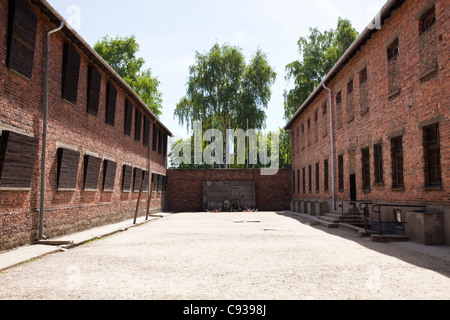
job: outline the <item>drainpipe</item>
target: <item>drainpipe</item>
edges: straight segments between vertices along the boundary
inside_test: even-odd
[[[329,92],[330,118],[330,130],[331,150],[331,154],[332,186],[332,203],[333,211],[336,211],[336,192],[335,171],[335,158],[334,137],[333,112],[333,107],[332,90],[325,85],[325,83],[322,83],[324,89],[328,90]]]
[[[47,131],[48,108],[49,82],[49,72],[50,40],[50,36],[55,33],[61,30],[64,26],[64,22],[61,22],[61,26],[57,28],[48,32],[46,41],[45,62],[44,87],[44,99],[43,122],[42,144],[41,167],[41,183],[40,206],[39,229],[39,240],[45,240],[46,238],[43,233],[44,225],[45,196],[45,182],[46,172],[45,168],[46,164],[46,153]]]

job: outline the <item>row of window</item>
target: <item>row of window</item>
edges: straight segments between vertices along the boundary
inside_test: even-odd
[[[439,123],[437,123],[423,128],[423,149],[425,188],[441,188],[442,186]],[[404,174],[403,161],[404,157],[403,138],[401,135],[390,139],[390,151],[392,174],[392,189],[404,189]],[[293,171],[293,193],[300,193],[302,184],[302,189],[303,193],[312,192],[313,186],[313,166],[309,165],[301,170]],[[384,168],[383,144],[379,143],[373,146],[373,151],[374,184],[383,184],[385,179]],[[362,191],[369,191],[371,187],[371,149],[369,147],[361,149],[362,187]],[[338,190],[344,191],[344,154],[338,156],[337,168],[338,170]],[[323,165],[323,191],[329,191],[329,160],[325,159]],[[320,162],[315,163],[315,191],[320,193]]]
[[[36,33],[37,27],[37,17],[35,13],[20,0],[11,0],[9,12],[8,55],[7,59],[9,68],[30,79],[32,74]],[[65,43],[63,49],[63,57],[61,87],[61,97],[76,106],[78,93],[78,86],[81,58],[76,49],[70,43]],[[124,122],[124,134],[130,137],[133,131],[132,124],[133,116],[135,125],[134,132],[134,138],[136,142],[142,141],[145,147],[149,145],[149,141],[150,119],[145,115],[127,99],[125,99]],[[102,76],[95,66],[91,65],[88,68],[87,91],[87,112],[93,116],[98,117]],[[108,80],[106,87],[106,124],[112,127],[115,127],[117,96],[117,88]],[[159,154],[167,155],[167,146],[168,138],[166,134],[154,124],[153,127],[153,151],[158,151]]]
[[[399,68],[398,64],[390,62],[395,61],[400,52],[399,40],[397,37],[387,48],[388,73],[389,91],[389,96],[395,96],[400,90],[400,81],[401,77],[399,73]],[[294,153],[298,151],[295,145],[295,141],[298,141],[300,149],[304,150],[306,146],[310,146],[312,143],[311,137],[312,133],[312,120],[310,116],[296,131],[292,131],[292,144]],[[369,109],[368,104],[368,87],[367,83],[368,77],[368,70],[366,65],[359,73],[358,77],[360,93],[360,113],[363,114]],[[430,9],[425,12],[419,20],[419,34],[421,35],[432,27],[436,23],[435,8],[433,5]],[[354,88],[354,80],[352,77],[347,84],[347,122],[351,122],[354,118],[354,100],[353,96]],[[335,96],[336,112],[336,126],[338,129],[342,127],[342,91],[338,91]],[[322,128],[324,138],[328,133],[328,101],[324,101],[322,105]],[[314,141],[317,142],[319,138],[319,109],[314,111]]]

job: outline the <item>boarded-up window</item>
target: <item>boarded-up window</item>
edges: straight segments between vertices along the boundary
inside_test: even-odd
[[[320,190],[320,164],[318,163],[316,163],[316,170],[315,175],[316,179],[315,184],[316,182],[316,192],[319,192]]]
[[[325,161],[324,159],[324,189],[325,191],[329,191],[329,162],[327,158]]]
[[[9,4],[10,8],[9,17],[8,50],[8,67],[16,71],[26,77],[31,78],[32,73],[37,23],[37,16],[31,9],[20,0],[10,0]]]
[[[142,113],[137,108],[135,111],[135,141],[140,142],[141,138],[142,119]]]
[[[2,135],[0,138],[0,188],[30,188],[38,145],[38,139],[12,132],[7,131],[3,131]]]
[[[339,155],[338,158],[338,187],[340,191],[343,191],[344,189],[344,160],[343,155]]]
[[[101,164],[102,160],[93,156],[88,155],[84,155],[84,189],[87,190],[97,190],[98,186],[98,182]]]
[[[158,154],[162,154],[163,140],[163,134],[161,130],[159,130],[158,135]]]
[[[342,126],[342,108],[341,104],[342,100],[342,96],[341,92],[338,92],[336,96],[336,114],[337,128],[341,128]]]
[[[397,57],[399,53],[400,49],[399,45],[399,41],[400,40],[396,39],[389,45],[387,49],[388,61],[393,59]]]
[[[143,133],[143,144],[144,146],[148,146],[149,140],[150,126],[150,122],[148,118],[144,116]]]
[[[125,102],[125,106],[124,123],[124,134],[128,136],[131,136],[132,121],[133,111],[133,107],[132,103],[128,100],[126,98]]]
[[[365,190],[369,190],[371,185],[370,176],[371,173],[370,168],[370,152],[369,148],[366,148],[361,150],[362,170],[362,189]]]
[[[116,171],[117,167],[117,163],[114,162],[109,160],[104,160],[103,177],[103,190],[106,191],[112,191],[114,190],[115,182]]]
[[[425,172],[425,186],[430,187],[440,187],[442,184],[441,159],[440,148],[440,144],[439,123],[423,128],[424,157],[425,164],[424,168]]]
[[[142,179],[142,170],[138,168],[134,168],[133,173],[133,192],[138,192],[140,191],[140,187]]]
[[[106,93],[106,123],[111,126],[114,127],[115,123],[116,105],[117,95],[117,90],[112,83],[108,82],[107,84]]]
[[[166,157],[167,155],[168,140],[168,136],[165,134],[162,136],[164,137],[163,140],[163,156]]]
[[[80,56],[76,50],[71,44],[65,43],[63,53],[63,63],[62,86],[62,98],[76,105],[77,99],[78,86],[80,63]]]
[[[297,170],[297,193],[300,194],[300,170]]]
[[[131,183],[133,171],[131,166],[125,165],[123,165],[122,176],[122,191],[125,192],[129,192],[131,189]]]
[[[148,171],[144,171],[142,175],[143,179],[144,179],[143,184],[143,192],[147,192],[148,191],[149,183],[149,173]]]
[[[158,177],[159,175],[153,173],[152,176],[152,191],[153,193],[157,193],[158,189]]]
[[[157,149],[158,135],[158,131],[159,131],[157,127],[155,126],[157,125],[153,125],[153,130],[152,143],[152,147],[153,151],[156,151]]]
[[[76,189],[78,170],[79,163],[80,153],[69,149],[59,148],[57,154],[57,188],[60,190],[74,190]]]
[[[382,183],[384,180],[383,161],[383,157],[382,144],[377,144],[375,145],[374,146],[374,167],[375,183]]]
[[[306,169],[304,168],[302,168],[302,181],[303,189],[303,193],[306,193]]]
[[[101,75],[98,71],[94,66],[89,66],[88,71],[88,81],[87,104],[87,112],[97,117],[98,115],[98,110],[100,93],[101,79]]]

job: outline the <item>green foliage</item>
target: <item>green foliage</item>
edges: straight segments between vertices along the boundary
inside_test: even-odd
[[[153,77],[151,73],[151,69],[141,70],[145,63],[145,59],[135,56],[139,50],[139,46],[134,35],[125,38],[117,37],[114,39],[106,36],[94,45],[94,49],[125,81],[140,97],[142,100],[157,117],[162,116],[162,95],[158,89],[160,83],[157,77]]]
[[[295,87],[288,92],[285,92],[285,119],[290,120],[297,110],[306,100],[323,79],[358,36],[358,32],[353,27],[349,20],[339,18],[336,31],[332,29],[322,33],[316,28],[310,28],[310,35],[307,37],[301,37],[298,42],[299,52],[303,59],[302,61],[297,60],[287,65],[286,68],[287,75],[286,80],[294,79]]]

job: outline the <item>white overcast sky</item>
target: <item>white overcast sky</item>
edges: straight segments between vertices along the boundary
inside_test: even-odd
[[[149,0],[47,0],[65,18],[72,23],[78,33],[92,46],[105,35],[122,37],[134,34],[140,46],[139,56],[143,57],[146,62],[145,68],[151,68],[153,75],[158,77],[163,95],[163,111],[162,122],[178,137],[186,135],[186,128],[181,127],[173,115],[176,104],[185,95],[189,66],[194,63],[196,50],[203,53],[210,49],[216,41],[220,44],[227,43],[241,47],[248,62],[258,47],[267,54],[269,62],[274,68],[278,76],[275,84],[272,88],[272,97],[267,112],[267,130],[276,130],[286,124],[284,120],[283,93],[290,85],[285,79],[285,66],[291,62],[300,59],[297,42],[300,37],[309,35],[309,27],[317,27],[322,31],[336,28],[338,17],[349,19],[360,34],[386,2],[385,0]]]

